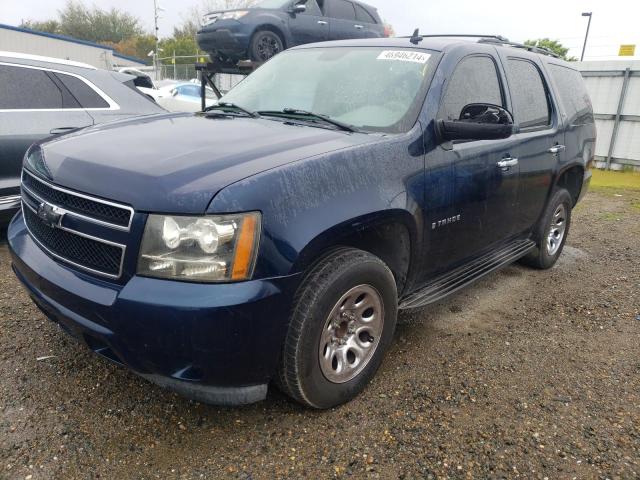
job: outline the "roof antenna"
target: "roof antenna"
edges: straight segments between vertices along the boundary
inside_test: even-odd
[[[416,28],[411,38],[410,37],[410,42],[415,45],[417,45],[424,40],[422,36],[420,36],[419,28]]]

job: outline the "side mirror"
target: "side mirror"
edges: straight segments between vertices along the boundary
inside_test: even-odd
[[[290,10],[291,13],[294,14],[298,14],[305,13],[307,9],[306,5],[304,4],[295,4]]]
[[[459,120],[438,120],[436,124],[439,135],[442,141],[465,140],[492,140],[509,138],[513,133],[513,128],[514,124],[512,115],[505,109],[499,106],[490,104],[469,104],[462,109]]]
[[[178,91],[177,89],[174,89],[170,92],[172,97],[173,97],[177,96],[179,92]]]

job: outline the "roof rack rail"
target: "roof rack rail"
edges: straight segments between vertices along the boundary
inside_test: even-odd
[[[545,55],[550,56],[556,58],[561,58],[561,56],[547,48],[543,47],[528,45],[515,42],[508,41],[507,39],[503,39],[503,40],[491,37],[485,37],[478,40],[478,43],[489,43],[510,46],[516,48],[524,49],[531,52]]]
[[[456,37],[461,38],[478,38],[478,43],[487,43],[508,46],[516,48],[524,49],[533,53],[537,53],[557,58],[562,58],[554,52],[544,47],[527,45],[510,41],[506,37],[499,35],[488,35],[466,34],[433,34],[423,35],[419,34],[419,30],[416,30],[412,36],[400,37],[401,38],[409,38],[412,43],[416,44],[420,41],[417,39],[428,38]]]

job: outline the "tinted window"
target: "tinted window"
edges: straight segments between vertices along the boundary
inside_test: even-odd
[[[58,109],[62,108],[62,94],[60,90],[44,71],[35,69],[10,66],[0,65],[0,109]]]
[[[443,102],[443,115],[446,120],[458,120],[464,106],[473,103],[485,103],[503,106],[500,84],[495,63],[491,58],[482,56],[464,58],[456,68],[450,80]]]
[[[330,4],[331,6],[330,12],[330,16],[334,18],[349,20],[354,20],[356,19],[354,7],[352,3],[344,0],[332,0]]]
[[[306,6],[306,10],[303,14],[317,16],[321,16],[323,15],[319,5],[317,1],[315,0],[303,0],[296,3],[298,4],[302,4]]]
[[[134,80],[134,85],[138,87],[153,89],[154,87],[152,80],[148,77],[144,76],[136,76]]]
[[[55,73],[56,76],[77,100],[82,108],[108,108],[109,106],[108,102],[103,99],[97,92],[81,79],[70,75]]]
[[[580,73],[569,68],[553,64],[549,64],[549,70],[557,87],[560,98],[560,101],[567,116],[570,124],[575,125],[589,124],[594,122],[591,101]]]
[[[354,4],[356,12],[356,16],[357,20],[365,23],[369,23],[376,24],[377,22],[373,16],[365,9],[361,6],[357,4]]]
[[[526,60],[512,59],[508,59],[508,65],[509,83],[513,104],[515,117],[521,128],[526,128],[550,125],[551,113],[547,93],[539,69],[532,63]]]

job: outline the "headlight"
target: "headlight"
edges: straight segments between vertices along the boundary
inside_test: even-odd
[[[149,215],[144,232],[138,263],[137,273],[143,276],[199,282],[223,282],[247,280],[252,277],[260,234],[261,217],[258,212],[242,214],[194,217],[178,216]]]
[[[245,10],[243,11],[235,11],[224,13],[220,15],[219,19],[224,20],[230,19],[235,20],[237,20],[242,17],[249,13],[249,11]]]

